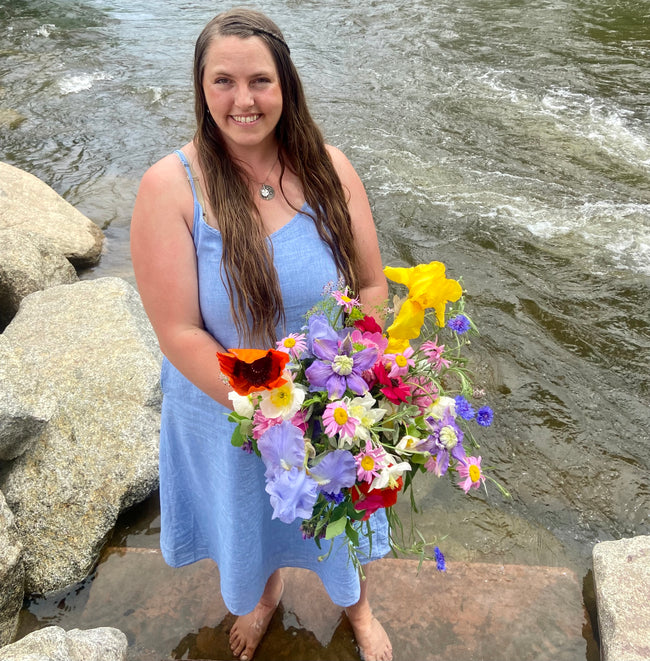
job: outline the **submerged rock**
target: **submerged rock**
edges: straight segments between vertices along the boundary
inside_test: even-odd
[[[0,649],[0,661],[126,661],[127,655],[127,639],[124,633],[116,629],[107,627],[85,630],[74,629],[68,632],[57,626],[52,626],[30,633],[19,641]]]
[[[55,287],[25,297],[18,314],[4,331],[5,339],[18,348],[19,365],[26,380],[41,383],[45,395],[55,400],[55,411],[41,433],[24,453],[0,470],[0,488],[15,516],[17,530],[23,542],[26,592],[42,594],[60,590],[85,578],[94,566],[99,552],[121,511],[147,498],[158,485],[158,439],[161,396],[159,384],[160,350],[136,290],[119,278],[104,278]]]

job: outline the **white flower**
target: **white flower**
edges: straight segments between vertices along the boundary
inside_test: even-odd
[[[233,403],[233,407],[235,412],[240,415],[247,418],[252,419],[254,412],[254,407],[252,401],[251,395],[241,395],[231,390],[228,394],[229,400]]]
[[[447,409],[450,409],[451,414],[455,417],[456,416],[455,407],[455,399],[445,396],[441,396],[427,408],[426,414],[438,420],[442,419]]]
[[[349,402],[348,410],[351,415],[359,421],[355,433],[355,439],[359,439],[365,441],[370,440],[370,436],[369,429],[382,419],[388,410],[375,407],[376,401],[368,391],[363,397],[355,397]]]
[[[407,462],[402,462],[398,463],[393,463],[380,471],[379,476],[374,479],[371,485],[371,489],[395,488],[397,485],[397,479],[405,472],[411,470],[411,465]],[[392,456],[390,459],[394,459]]]
[[[414,453],[419,452],[418,447],[419,446],[424,443],[427,439],[418,438],[407,434],[403,437],[395,447],[395,449],[399,451],[400,454],[410,454]]]
[[[268,418],[275,418],[282,417],[283,420],[290,420],[299,410],[305,398],[306,392],[305,387],[300,384],[295,384],[289,376],[286,383],[279,387],[272,390],[261,391],[260,409],[264,416]]]

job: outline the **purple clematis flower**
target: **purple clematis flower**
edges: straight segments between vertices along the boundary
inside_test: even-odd
[[[310,468],[310,472],[313,478],[318,482],[321,491],[331,494],[337,494],[344,488],[348,488],[354,485],[356,478],[356,463],[354,457],[350,451],[338,449],[327,454],[314,466]]]
[[[289,470],[278,470],[274,478],[266,483],[266,491],[270,496],[270,502],[273,509],[272,519],[278,518],[285,523],[291,523],[297,518],[308,519],[312,516],[313,508],[318,497],[318,484],[304,471],[294,466]]]
[[[307,338],[308,344],[307,349],[310,355],[315,355],[314,346],[314,341],[322,342],[324,341],[332,343],[333,346],[338,346],[338,342],[342,339],[339,331],[335,330],[330,324],[325,314],[314,314],[308,318],[308,327]]]
[[[273,479],[274,475],[280,471],[284,472],[293,467],[302,467],[305,459],[305,446],[303,432],[288,421],[284,421],[279,424],[271,427],[262,434],[258,441],[258,448],[266,468],[265,476],[267,480]]]
[[[432,430],[432,432],[422,448],[428,450],[435,458],[434,473],[439,476],[445,474],[449,466],[451,457],[459,461],[465,461],[466,454],[462,444],[463,438],[463,432],[456,424],[454,416],[448,407],[440,420],[430,417],[426,420]]]
[[[325,337],[311,336],[312,350],[316,360],[306,369],[305,373],[312,387],[318,390],[327,390],[330,399],[340,399],[348,388],[357,395],[364,395],[368,390],[368,385],[362,375],[364,371],[368,370],[375,364],[378,353],[376,348],[367,348],[356,351],[348,334],[343,340],[332,341],[330,332]],[[310,323],[310,336],[313,329]],[[337,332],[329,327],[332,332]]]

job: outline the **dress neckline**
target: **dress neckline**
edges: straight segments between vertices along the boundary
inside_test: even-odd
[[[288,227],[293,224],[298,217],[304,215],[309,206],[306,200],[300,208],[297,213],[281,226],[272,233],[265,235],[265,238],[271,239],[281,233]],[[200,212],[199,214],[195,214],[194,222],[196,222],[198,215],[198,220],[207,228],[211,231],[221,235],[220,230],[211,225],[207,222],[203,207],[197,199],[196,204]]]

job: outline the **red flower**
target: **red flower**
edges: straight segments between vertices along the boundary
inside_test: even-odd
[[[362,332],[377,333],[382,333],[382,329],[373,317],[366,314],[363,318],[354,322],[354,327]]]
[[[389,377],[385,367],[380,360],[373,367],[374,373],[380,385],[380,390],[387,399],[394,404],[398,404],[401,402],[406,402],[411,393],[409,386],[403,382],[400,377],[392,379]]]
[[[371,484],[364,482],[356,483],[351,489],[351,497],[356,510],[366,510],[362,520],[366,520],[375,512],[381,508],[392,507],[396,503],[399,492],[403,485],[403,480],[401,476],[397,480],[398,486],[394,488],[376,489],[370,490]]]
[[[217,353],[217,355],[222,373],[228,377],[231,386],[239,395],[247,395],[254,391],[271,390],[282,385],[287,381],[282,375],[286,364],[290,359],[289,354],[275,349],[264,350],[252,349],[231,349],[226,353]]]

